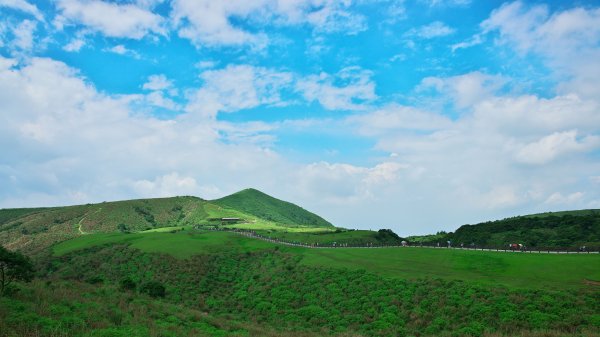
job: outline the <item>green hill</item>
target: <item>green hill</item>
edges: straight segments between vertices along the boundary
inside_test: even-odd
[[[255,216],[266,220],[291,226],[328,227],[333,227],[333,225],[321,217],[302,208],[292,203],[277,199],[255,189],[250,188],[219,199],[213,200],[212,202],[225,208],[235,209]]]
[[[317,227],[334,228],[331,224],[320,217],[293,204],[276,199],[256,190],[245,190],[213,202],[194,197],[187,196],[164,198],[130,200],[71,206],[42,208],[0,209],[0,243],[10,249],[24,250],[33,253],[38,252],[51,245],[82,235],[95,233],[136,232],[174,227],[191,226],[201,224],[220,224],[220,218],[239,218],[254,229],[269,229],[284,230],[289,226],[294,226],[296,230],[311,230]]]
[[[448,239],[457,244],[463,243],[467,245],[474,243],[479,246],[504,247],[511,243],[521,243],[528,247],[543,249],[576,249],[582,246],[596,248],[600,247],[600,210],[576,210],[551,213],[551,212],[514,217],[471,225],[464,225],[460,227],[453,233],[440,233],[436,235],[413,238],[424,243],[446,242]]]

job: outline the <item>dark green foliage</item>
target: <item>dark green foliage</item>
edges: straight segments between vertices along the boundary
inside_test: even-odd
[[[137,286],[135,282],[130,278],[128,277],[124,277],[126,278],[121,279],[119,283],[120,287],[121,290],[130,291],[131,291],[135,290]]]
[[[138,214],[142,215],[147,222],[153,226],[157,226],[157,224],[154,216],[149,208],[146,208],[137,206],[133,208]]]
[[[45,210],[45,208],[16,208],[12,209],[0,209],[0,230],[5,229],[1,225],[11,222],[19,218],[41,211]]]
[[[591,210],[582,213],[575,213],[563,212],[558,215],[546,214],[535,216],[516,217],[473,225],[463,225],[454,232],[430,237],[423,237],[421,241],[428,243],[445,242],[450,239],[456,245],[463,243],[467,246],[474,242],[477,246],[504,247],[512,243],[521,243],[528,247],[543,249],[564,249],[569,248],[574,250],[584,245],[592,249],[600,249],[600,210]]]
[[[535,335],[532,331],[554,331],[556,336],[594,335],[598,333],[596,313],[600,312],[600,293],[592,291],[511,290],[499,287],[485,287],[459,281],[445,281],[437,279],[402,280],[385,278],[365,271],[309,267],[299,264],[300,257],[275,250],[240,254],[221,252],[217,255],[203,255],[184,260],[164,255],[143,253],[123,245],[91,248],[55,259],[53,276],[75,280],[88,278],[90,274],[99,274],[116,284],[126,276],[144,285],[156,280],[167,290],[163,300],[238,321],[253,322],[265,327],[275,327],[285,335],[290,331],[305,331],[316,336],[332,335],[338,333],[354,333],[366,336],[480,336],[487,333],[493,336]]]
[[[328,222],[319,216],[304,209],[294,204],[277,199],[255,189],[246,189],[241,191],[217,200],[211,202],[224,207],[232,208],[263,219],[287,225],[298,225],[316,227],[332,227],[332,224]]]
[[[98,276],[92,276],[86,280],[87,283],[92,284],[101,284],[105,281],[104,280],[102,277]]]
[[[120,223],[117,227],[120,232],[124,233],[128,233],[130,231],[128,226],[126,224]]]
[[[398,245],[403,239],[400,237],[390,229],[381,229],[377,231],[376,239],[383,244],[392,245]]]
[[[23,281],[27,282],[31,281],[34,275],[33,265],[28,257],[17,252],[12,252],[0,245],[0,296],[4,295],[14,281]]]
[[[0,297],[0,337],[32,336],[49,337],[67,336],[86,337],[100,336],[105,337],[140,337],[155,336],[168,337],[191,336],[203,337],[256,336],[277,336],[270,331],[252,324],[217,318],[192,308],[143,297],[132,297],[132,293],[124,293],[108,285],[100,286],[72,281],[67,282],[59,280],[51,283],[37,282],[24,286],[23,291],[10,298]]]
[[[165,297],[165,287],[160,283],[156,281],[148,281],[150,282],[143,283],[140,287],[140,293],[146,294],[150,296],[155,298],[160,297]]]

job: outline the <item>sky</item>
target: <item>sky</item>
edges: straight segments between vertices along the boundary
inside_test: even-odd
[[[600,208],[600,1],[350,0],[118,0],[0,0],[0,207],[58,206],[128,199],[192,195],[211,200],[250,187],[298,204],[341,227],[363,229],[391,228],[400,235],[423,234],[454,230],[461,225],[525,214],[572,209]]]

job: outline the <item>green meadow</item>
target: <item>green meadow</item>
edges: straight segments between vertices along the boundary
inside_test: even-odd
[[[53,248],[54,255],[59,256],[93,246],[121,243],[128,243],[132,248],[151,253],[165,253],[178,258],[187,258],[201,254],[225,252],[249,252],[275,248],[300,257],[301,265],[369,271],[387,277],[406,279],[414,279],[430,277],[451,280],[461,280],[490,285],[499,285],[514,288],[541,289],[575,289],[591,287],[587,281],[600,281],[600,254],[544,254],[476,251],[453,249],[440,249],[412,247],[404,248],[319,248],[315,249],[278,245],[228,232],[200,231],[189,230],[172,233],[157,232],[130,234],[115,233],[86,235],[57,244]]]
[[[58,244],[53,247],[53,251],[56,256],[61,256],[82,249],[97,246],[124,243],[128,244],[133,248],[150,253],[164,253],[179,258],[188,258],[195,255],[221,252],[248,252],[263,249],[271,248],[275,245],[268,242],[244,237],[237,234],[228,232],[194,231],[189,230],[174,233],[154,232],[145,232],[133,234],[113,233],[84,235]]]

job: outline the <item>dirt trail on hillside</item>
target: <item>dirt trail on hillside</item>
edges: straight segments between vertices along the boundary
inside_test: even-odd
[[[88,232],[84,232],[82,229],[82,223],[86,218],[89,214],[89,212],[88,212],[79,220],[78,225],[78,229],[79,233],[83,235],[88,234],[89,234]],[[101,207],[95,211],[94,214],[99,213],[102,209]]]

